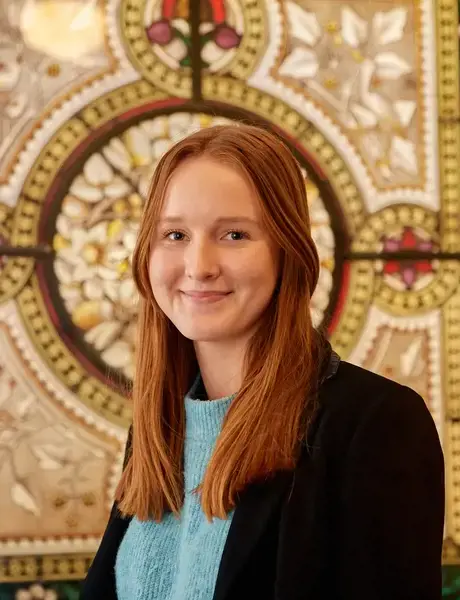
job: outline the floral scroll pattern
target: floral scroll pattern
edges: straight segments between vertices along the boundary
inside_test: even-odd
[[[89,445],[79,431],[71,427],[63,420],[58,420],[50,408],[39,402],[35,394],[6,367],[0,366],[0,472],[5,490],[4,503],[5,509],[0,516],[0,526],[4,536],[7,532],[14,537],[20,535],[23,527],[28,527],[31,531],[40,529],[52,535],[70,533],[85,523],[92,521],[99,527],[103,526],[106,508],[100,482],[95,489],[91,476],[113,459],[112,453],[95,445]]]
[[[330,112],[356,144],[376,179],[383,185],[398,183],[408,185],[417,182],[420,171],[420,157],[416,154],[419,138],[417,117],[418,85],[415,69],[413,18],[411,8],[402,6],[366,15],[366,8],[361,5],[359,10],[348,6],[335,5],[313,11],[305,9],[298,2],[286,2],[286,10],[290,33],[290,46],[279,67],[278,73],[289,85],[300,86]]]

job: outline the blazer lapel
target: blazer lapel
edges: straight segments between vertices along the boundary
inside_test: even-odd
[[[220,564],[213,600],[226,600],[234,582],[258,541],[275,509],[279,507],[292,482],[293,472],[280,472],[266,482],[252,484],[244,491],[239,500],[233,516]]]
[[[277,472],[269,481],[261,483],[251,484],[239,498],[233,517],[221,560],[218,573],[213,600],[227,600],[233,584],[236,578],[241,571],[264,531],[275,509],[279,507],[293,484],[296,471]],[[324,394],[323,384],[334,377],[337,372],[340,362],[340,358],[331,348],[329,344],[326,349],[328,354],[327,367],[320,381],[320,395]],[[314,422],[309,432],[309,439],[314,438],[314,430],[318,422]]]

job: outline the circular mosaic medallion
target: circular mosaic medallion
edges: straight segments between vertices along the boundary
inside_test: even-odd
[[[209,101],[209,113],[194,109],[177,99],[164,99],[145,83],[138,82],[99,98],[63,126],[43,150],[26,181],[16,209],[12,238],[17,243],[49,245],[54,248],[54,258],[37,263],[34,273],[17,296],[20,311],[33,342],[52,369],[92,410],[115,422],[124,424],[130,419],[130,410],[125,398],[125,390],[133,374],[135,332],[137,311],[136,292],[131,273],[131,257],[150,180],[158,160],[171,145],[195,130],[241,118],[259,123],[264,116]],[[372,277],[343,262],[342,253],[347,243],[347,223],[362,219],[362,208],[344,164],[320,134],[307,123],[302,128],[297,115],[278,100],[261,96],[256,105],[271,113],[271,103],[279,120],[274,126],[292,148],[304,171],[313,235],[319,251],[321,266],[319,283],[312,299],[312,314],[315,324],[329,326],[338,348],[345,352],[362,326],[372,286]],[[7,261],[8,285],[12,286],[11,273],[20,274],[20,258]],[[336,188],[332,187],[322,169],[324,165],[337,178]],[[292,126],[301,127],[297,140],[291,134]]]
[[[375,301],[386,311],[401,315],[425,312],[444,304],[457,288],[460,271],[459,265],[454,261],[438,261],[435,256],[440,247],[438,218],[436,214],[419,206],[409,205],[393,205],[373,214],[368,220],[353,243],[353,250],[357,252],[385,253],[385,259],[375,261],[372,266],[375,271]],[[426,258],[400,258],[403,252],[411,252],[434,257]]]
[[[180,138],[204,126],[211,126],[228,120],[205,115],[180,112],[146,119],[129,127],[121,134],[110,138],[98,151],[91,154],[82,165],[82,171],[71,182],[56,219],[56,232],[52,238],[56,255],[54,269],[60,296],[76,330],[100,357],[108,368],[119,370],[128,378],[132,378],[136,314],[136,293],[131,271],[131,259],[143,205],[156,164],[163,153]],[[320,323],[328,306],[333,283],[334,255],[334,238],[328,215],[318,189],[312,181],[306,180],[313,235],[319,251],[322,267],[319,281],[312,303],[312,310],[315,322]]]

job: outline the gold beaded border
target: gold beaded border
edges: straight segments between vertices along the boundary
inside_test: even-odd
[[[459,23],[458,0],[438,0],[435,4],[436,11],[437,43],[439,165],[441,202],[440,225],[441,248],[446,252],[458,252],[460,248],[460,178],[458,166],[460,160],[459,53],[458,27]],[[446,465],[446,506],[445,539],[443,558],[444,564],[460,564],[460,427],[457,420],[460,416],[460,291],[457,277],[457,291],[444,305],[442,311],[442,335],[443,339],[442,358],[442,380],[446,419],[443,440]]]
[[[265,32],[268,31],[266,2],[262,0],[240,0],[244,19],[244,31],[241,43],[231,61],[222,68],[219,72],[225,72],[243,81],[249,78],[266,50],[264,40]]]
[[[26,285],[17,296],[18,308],[28,333],[34,345],[39,351],[50,368],[70,390],[74,390],[77,395],[91,410],[118,425],[125,426],[129,423],[131,416],[130,406],[124,397],[94,377],[89,376],[61,339],[52,322],[46,309],[39,286],[37,277],[34,273]]]
[[[13,209],[6,205],[0,202],[0,235],[6,239],[9,240],[11,233],[11,229],[12,225],[11,220]]]
[[[27,582],[40,580],[45,581],[58,581],[62,580],[75,581],[83,580],[94,557],[94,554],[82,553],[83,554],[59,555],[48,555],[38,556],[32,555],[28,556],[0,557],[0,583]]]

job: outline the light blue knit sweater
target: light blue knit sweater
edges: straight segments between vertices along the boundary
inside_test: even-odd
[[[194,395],[198,385],[198,380],[185,399],[186,421],[186,435],[184,451],[184,466],[185,498],[180,520],[168,513],[159,524],[153,521],[141,522],[133,517],[120,546],[115,565],[117,600],[212,600],[220,562],[233,514],[225,520],[215,519],[212,524],[208,522],[201,509],[198,495],[191,493],[201,482],[226,413],[233,397],[210,401],[194,399]]]

